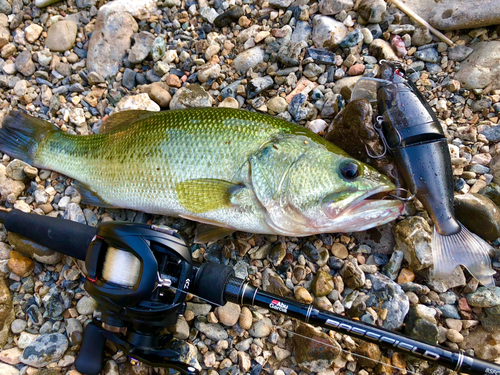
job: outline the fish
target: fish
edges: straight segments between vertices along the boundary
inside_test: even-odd
[[[491,246],[485,241],[465,228],[455,217],[454,208],[454,193],[451,158],[445,133],[437,117],[421,93],[407,75],[401,64],[396,62],[383,61],[380,66],[378,78],[362,78],[353,91],[353,98],[369,97],[376,98],[378,110],[378,124],[379,134],[386,148],[391,154],[398,169],[411,193],[423,204],[434,224],[432,241],[433,265],[431,276],[444,279],[450,276],[456,268],[462,265],[483,285],[494,285],[493,276],[496,272],[491,268],[490,252]]]
[[[194,108],[157,112],[134,110],[115,113],[103,122],[97,134],[77,136],[65,133],[49,122],[18,111],[9,111],[0,130],[0,151],[40,168],[52,170],[74,179],[73,183],[82,196],[82,203],[102,207],[117,207],[155,214],[181,217],[221,229],[220,237],[235,231],[300,237],[321,233],[362,231],[395,220],[403,210],[401,202],[380,197],[396,188],[388,178],[370,167],[352,158],[342,150],[306,128],[271,116],[248,111],[225,108]]]

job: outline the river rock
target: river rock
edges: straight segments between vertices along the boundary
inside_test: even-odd
[[[490,287],[486,287],[482,286],[477,289],[476,291],[467,295],[467,301],[469,305],[475,307],[488,308],[500,305],[500,287],[496,287],[494,286]]]
[[[269,268],[266,268],[262,274],[262,286],[263,290],[281,296],[287,296],[293,293],[291,290],[287,288],[285,284],[281,278],[276,272]]]
[[[500,331],[500,305],[488,308],[483,308],[479,317],[482,325],[487,331],[492,332],[496,332]]]
[[[214,25],[219,28],[221,28],[227,26],[232,22],[237,22],[240,17],[244,15],[244,12],[242,7],[238,6],[234,6],[229,9],[223,13],[217,16],[214,21]]]
[[[249,49],[240,53],[236,57],[233,61],[233,65],[236,70],[243,74],[247,72],[249,69],[254,67],[260,64],[264,59],[264,50],[260,49],[262,48],[258,46]]]
[[[34,2],[35,6],[39,7],[40,8],[45,7],[47,6],[58,2],[62,0],[35,0]]]
[[[139,110],[156,111],[160,111],[160,106],[156,102],[151,99],[147,93],[143,93],[136,95],[130,95],[122,98],[116,106],[114,113],[129,110]]]
[[[191,84],[189,85],[178,89],[172,98],[169,104],[170,109],[196,108],[205,107],[212,107],[212,98],[209,93],[206,92],[203,87],[197,84]]]
[[[331,337],[310,325],[298,322],[298,326],[295,331],[297,334],[293,336],[292,342],[294,349],[295,359],[300,368],[308,373],[317,372],[324,370],[331,366],[334,362],[335,358],[341,354],[341,346]]]
[[[458,61],[460,62],[466,59],[474,50],[474,49],[469,47],[465,45],[459,45],[448,49],[448,58],[453,61]]]
[[[52,51],[57,52],[64,52],[70,49],[74,46],[78,30],[78,26],[75,22],[68,20],[62,20],[55,23],[50,26],[47,32],[47,36],[45,40],[45,46]]]
[[[215,341],[224,340],[228,338],[228,334],[222,325],[218,324],[208,323],[202,321],[197,318],[194,324],[196,329],[203,333],[211,340]]]
[[[8,262],[8,266],[11,271],[17,275],[22,276],[20,277],[25,277],[29,276],[32,272],[35,266],[33,260],[24,256],[20,253],[16,251],[11,251],[10,258]]]
[[[3,363],[0,363],[0,373],[3,375],[18,375],[20,374],[20,370],[19,370],[15,367],[11,365]]]
[[[36,69],[34,62],[32,60],[32,56],[30,52],[31,51],[25,50],[18,55],[15,61],[15,66],[17,71],[21,73],[25,76],[27,77],[32,76]]]
[[[500,237],[500,210],[498,206],[486,196],[474,193],[470,193],[463,195],[457,195],[454,200],[455,214],[457,219],[468,229],[472,232],[485,239],[490,241],[494,241]]]
[[[132,15],[127,12],[111,12],[99,11],[94,30],[90,39],[89,43],[87,59],[87,69],[98,73],[105,78],[113,76],[117,73],[128,50],[130,48],[132,35],[138,31],[138,26]]]
[[[333,278],[328,272],[323,271],[319,271],[314,279],[311,284],[311,289],[316,297],[321,297],[326,296],[332,291],[334,287]]]
[[[231,302],[227,302],[224,306],[218,307],[217,311],[219,320],[221,324],[228,326],[234,326],[238,322],[240,315],[241,308],[240,305]]]
[[[474,330],[470,332],[469,336],[466,337],[464,341],[459,344],[460,348],[465,349],[474,349],[475,355],[481,359],[493,361],[500,356],[500,329],[493,332],[488,332],[484,327],[480,326]]]
[[[212,307],[210,304],[203,303],[199,303],[187,302],[186,307],[186,309],[192,312],[194,316],[194,317],[203,316],[207,316],[210,311],[211,311]]]
[[[360,16],[368,23],[372,24],[376,24],[381,23],[385,15],[387,7],[385,1],[381,0],[362,0],[359,4],[358,9],[357,9]]]
[[[406,0],[405,5],[414,11],[416,14],[425,15],[425,18],[431,25],[440,30],[450,30],[471,29],[500,24],[500,15],[498,11],[498,2],[495,0],[481,0],[474,2],[473,7],[469,2],[462,0],[444,0],[437,2],[433,0]]]
[[[128,55],[128,59],[132,64],[137,64],[143,61],[149,54],[151,50],[155,37],[154,35],[150,33],[145,31],[141,31],[141,32],[133,35],[132,38],[134,40],[134,44],[130,50]]]
[[[11,324],[14,320],[15,316],[13,308],[12,299],[9,289],[4,279],[0,278],[0,347],[3,347],[7,341],[9,336],[9,329]]]
[[[60,333],[52,333],[50,334],[45,334],[41,335],[24,349],[23,353],[20,359],[23,364],[38,368],[47,366],[50,363],[58,361],[64,354],[68,347],[68,341],[64,335]]]
[[[63,255],[39,244],[18,234],[12,232],[8,232],[8,240],[15,250],[25,256],[33,259],[41,263],[53,265],[59,263],[61,260]]]
[[[412,305],[406,321],[405,333],[410,336],[425,342],[436,345],[438,342],[438,337],[439,335],[436,318],[435,319],[436,311],[435,309],[420,304]]]
[[[370,368],[374,368],[379,362],[381,358],[381,352],[379,348],[376,344],[367,342],[362,342],[356,349],[356,354],[358,354],[357,360],[361,366]]]
[[[155,13],[157,9],[157,2],[154,0],[114,0],[102,5],[99,9],[99,13],[105,14],[109,14],[119,12],[126,12],[130,14],[134,17],[140,20],[145,20],[151,17],[151,15]]]
[[[376,309],[383,309],[387,310],[387,316],[382,323],[382,327],[391,330],[398,330],[403,326],[405,318],[408,313],[410,304],[407,296],[401,286],[392,280],[378,272],[366,275],[366,279],[371,281],[372,287],[367,294],[369,298],[366,302],[366,307],[372,307]]]
[[[335,15],[343,11],[349,12],[354,6],[353,0],[319,0],[319,8],[320,12],[324,15]]]
[[[313,18],[313,25],[312,38],[314,45],[318,48],[332,48],[336,46],[347,36],[348,32],[347,27],[342,23],[330,17],[318,15]]]
[[[366,280],[364,272],[360,269],[358,265],[348,261],[344,263],[344,264],[340,272],[345,284],[350,288],[353,289],[361,287],[365,284],[365,280]]]
[[[375,57],[379,60],[383,59],[391,61],[398,61],[400,60],[389,43],[382,39],[374,39],[372,43],[370,44],[369,49],[370,54]]]
[[[25,35],[26,39],[29,43],[33,43],[38,39],[41,34],[43,30],[43,27],[34,23],[31,24],[25,28]]]
[[[180,354],[179,359],[182,362],[194,367],[201,372],[201,367],[198,361],[198,351],[196,347],[188,342],[180,340],[174,339],[167,344],[167,348],[175,351]],[[139,374],[129,372],[125,373],[120,372],[120,374],[131,375],[137,375]],[[146,367],[146,373],[149,373],[149,369]]]
[[[273,327],[271,320],[268,318],[262,318],[264,319],[260,319],[253,323],[251,327],[249,328],[248,333],[253,337],[258,338],[268,337],[272,330],[272,325]]]
[[[494,89],[500,88],[500,66],[498,62],[500,58],[500,41],[490,41],[477,43],[471,46],[475,50],[467,58],[467,59],[460,64],[460,69],[455,75],[455,79],[461,82],[462,86],[466,89],[481,89],[490,85]]]
[[[418,271],[428,267],[432,266],[433,262],[432,253],[432,230],[427,222],[421,217],[416,216],[402,221],[395,225],[393,230],[396,241],[396,245],[397,249],[402,250],[404,254],[405,259],[408,263],[408,268],[414,271]]]

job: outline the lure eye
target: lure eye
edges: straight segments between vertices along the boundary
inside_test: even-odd
[[[340,171],[343,177],[348,180],[352,180],[359,176],[359,171],[358,164],[357,164],[353,162],[346,162],[340,166]]]

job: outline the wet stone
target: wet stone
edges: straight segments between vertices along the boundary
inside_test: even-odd
[[[323,271],[319,271],[313,281],[311,285],[311,289],[316,297],[322,297],[328,295],[332,291],[334,287],[333,278],[329,273]]]
[[[474,292],[467,295],[467,301],[470,306],[477,307],[487,308],[496,306],[500,305],[500,287],[487,287],[481,286]]]
[[[410,336],[415,338],[435,345],[438,341],[438,329],[435,318],[436,311],[423,305],[412,305],[406,321],[405,333]]]
[[[500,237],[500,210],[495,203],[485,196],[473,193],[462,195],[457,195],[454,202],[455,212],[456,218],[468,229],[482,238],[490,241],[494,241]]]
[[[358,354],[357,360],[361,366],[370,368],[374,368],[379,362],[382,354],[379,348],[376,344],[366,342],[362,342],[356,350],[356,354]]]
[[[383,271],[385,275],[387,275],[390,279],[395,280],[396,280],[404,258],[404,254],[403,251],[399,250],[395,250],[391,256],[391,257],[388,263],[383,267]]]
[[[340,272],[344,280],[345,285],[352,289],[355,289],[361,287],[365,284],[365,276],[364,272],[360,269],[358,265],[356,265],[348,261],[344,263],[344,264]]]
[[[214,25],[217,27],[221,28],[227,26],[232,22],[236,22],[244,13],[242,7],[238,6],[235,6],[221,14],[216,17],[214,21]]]
[[[293,292],[287,288],[285,284],[281,278],[276,272],[269,268],[267,268],[262,275],[262,286],[263,290],[281,296],[288,296]]]

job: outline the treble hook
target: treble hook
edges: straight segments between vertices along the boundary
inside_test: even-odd
[[[402,192],[406,192],[407,195],[410,194],[410,196],[405,198],[406,197],[402,197],[392,194],[388,194],[384,197],[381,199],[385,199],[387,197],[391,197],[400,200],[404,202],[408,202],[413,200],[415,198],[415,194],[410,191],[410,190],[403,188],[397,188],[391,191],[393,192],[397,192],[401,191]]]
[[[379,159],[385,156],[387,152],[388,146],[386,143],[382,130],[383,117],[382,116],[378,116],[377,118],[377,122],[374,124],[374,128],[377,133],[382,141],[383,147],[383,151],[380,155],[375,155],[371,154],[366,144],[365,145],[365,149],[368,156],[374,159]]]

